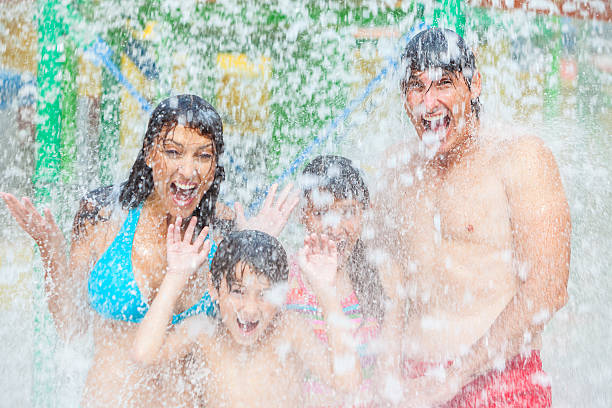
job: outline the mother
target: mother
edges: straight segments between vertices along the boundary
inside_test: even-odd
[[[179,375],[185,366],[180,363],[160,373],[147,372],[130,363],[128,352],[138,323],[143,318],[163,279],[166,268],[166,235],[168,227],[179,216],[185,220],[184,229],[191,217],[196,217],[198,230],[212,224],[221,181],[224,177],[224,168],[218,164],[224,148],[222,122],[217,112],[209,103],[194,95],[181,95],[166,99],[155,108],[149,121],[142,148],[131,170],[128,180],[117,188],[111,186],[96,190],[83,199],[75,217],[69,261],[66,257],[65,240],[47,208],[43,219],[28,199],[19,200],[11,194],[1,194],[18,223],[38,243],[45,268],[45,281],[49,308],[59,333],[66,339],[83,332],[92,324],[95,348],[93,363],[89,371],[81,406],[93,407],[126,406],[191,405],[188,376]],[[214,308],[208,295],[206,275],[198,273],[183,292],[174,312],[173,324],[195,313],[214,313]],[[174,384],[164,381],[164,375],[172,375]],[[182,378],[184,387],[177,387],[176,380]]]

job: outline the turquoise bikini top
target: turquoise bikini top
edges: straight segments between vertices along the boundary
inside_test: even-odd
[[[142,207],[140,206],[129,211],[128,215],[121,229],[111,244],[94,266],[89,276],[88,287],[89,302],[92,308],[105,318],[137,323],[143,319],[149,307],[143,300],[141,294],[134,277],[131,257],[134,235]],[[206,291],[200,301],[188,309],[177,315],[173,315],[172,324],[176,324],[188,317],[203,312],[212,317],[215,313],[215,306]],[[218,246],[213,242],[208,258],[209,265]]]

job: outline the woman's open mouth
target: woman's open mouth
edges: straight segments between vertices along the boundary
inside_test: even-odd
[[[258,320],[254,321],[244,321],[239,318],[237,318],[237,323],[240,330],[244,335],[247,335],[253,332],[257,327],[259,323],[259,321]]]
[[[170,190],[173,200],[178,206],[182,207],[191,204],[196,197],[197,196],[198,184],[194,183],[184,183],[172,182],[170,185]]]

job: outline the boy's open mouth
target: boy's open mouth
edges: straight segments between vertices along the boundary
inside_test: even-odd
[[[181,206],[185,206],[190,204],[196,197],[198,184],[194,183],[186,183],[172,182],[170,185],[170,190],[173,199],[177,205]]]
[[[254,331],[258,325],[260,321],[243,321],[239,318],[237,318],[237,323],[239,328],[243,334],[248,334]]]

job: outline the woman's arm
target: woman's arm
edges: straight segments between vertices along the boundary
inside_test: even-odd
[[[187,354],[195,342],[198,334],[209,328],[200,318],[189,318],[175,330],[168,332],[172,317],[174,307],[190,276],[206,263],[211,244],[210,240],[205,240],[208,234],[208,228],[204,228],[195,241],[191,243],[197,219],[193,216],[181,240],[180,232],[181,218],[177,216],[176,223],[169,225],[167,239],[167,252],[168,268],[163,281],[155,298],[143,320],[139,325],[132,349],[132,359],[141,364],[148,365],[179,358]]]
[[[49,209],[45,208],[43,218],[28,198],[18,199],[13,194],[1,193],[7,207],[22,229],[32,237],[39,248],[45,274],[45,287],[49,310],[53,318],[58,333],[66,340],[77,334],[84,332],[87,326],[87,315],[85,305],[87,272],[90,266],[92,249],[96,245],[92,241],[89,232],[89,227],[72,241],[70,262],[68,261],[66,243],[64,236],[53,218]]]

